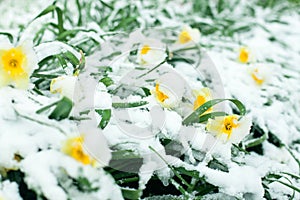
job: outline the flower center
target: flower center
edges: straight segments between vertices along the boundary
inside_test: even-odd
[[[245,63],[247,63],[249,59],[249,53],[247,49],[243,48],[242,47],[240,51],[239,58],[240,62]]]
[[[262,77],[260,77],[258,73],[259,73],[258,69],[255,69],[251,74],[252,77],[255,82],[259,85],[263,84],[264,80]]]
[[[13,78],[24,74],[25,72],[23,68],[23,65],[26,57],[25,56],[22,51],[18,48],[12,48],[12,49],[5,51],[4,52],[1,59],[2,59],[3,67],[4,71]]]
[[[144,45],[141,50],[141,54],[143,55],[147,54],[150,49],[151,49],[149,45]]]
[[[195,110],[205,103],[206,102],[206,98],[204,96],[200,95],[199,94],[194,102],[194,108],[193,109]]]
[[[89,156],[88,156],[84,153],[81,145],[77,145],[73,147],[72,151],[71,156],[78,161],[79,161],[84,164],[88,164],[90,163],[90,159]]]
[[[224,118],[222,132],[228,135],[228,140],[231,136],[231,135],[233,128],[235,128],[239,125],[235,122],[237,121],[237,117],[235,116],[228,116]]]
[[[164,102],[165,100],[169,98],[168,96],[159,90],[159,84],[156,84],[155,90],[157,97],[157,98],[160,102]]]
[[[185,30],[181,32],[179,36],[179,42],[182,44],[186,43],[192,40],[192,38],[188,32],[189,31],[185,31]]]
[[[90,158],[84,151],[82,145],[82,143],[84,139],[81,135],[80,137],[72,138],[69,139],[66,143],[64,148],[64,152],[68,154],[68,155],[72,157],[76,160],[86,165],[88,164],[92,164],[93,161]]]

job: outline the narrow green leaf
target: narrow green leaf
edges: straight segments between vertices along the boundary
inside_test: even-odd
[[[49,116],[49,119],[54,119],[59,121],[63,119],[66,119],[69,115],[71,111],[73,106],[73,102],[68,98],[67,97],[63,97],[56,105],[56,107]]]
[[[300,176],[298,175],[297,175],[290,173],[286,172],[282,172],[280,173],[285,174],[290,176],[294,178],[299,180],[300,178]]]
[[[60,75],[50,74],[46,74],[34,73],[30,76],[33,77],[37,78],[52,79],[57,77]]]
[[[138,182],[139,181],[139,177],[133,177],[129,178],[126,178],[119,180],[116,181],[117,184],[122,184],[134,182]]]
[[[212,112],[207,114],[202,115],[199,117],[199,121],[197,122],[202,123],[208,121],[208,119],[213,118],[219,116],[225,116],[228,114],[224,112]]]
[[[13,35],[7,32],[0,32],[0,35],[4,35],[7,36],[10,42],[13,43]]]
[[[245,115],[246,111],[246,109],[245,107],[239,100],[235,99],[215,99],[210,101],[209,101],[205,103],[202,105],[191,114],[183,120],[183,125],[187,125],[198,122],[201,115],[213,106],[220,103],[225,101],[229,101],[235,104],[238,109],[239,109],[240,113],[241,116]]]
[[[60,55],[56,55],[56,57],[58,60],[62,68],[65,69],[67,67],[67,63],[65,59]]]
[[[46,8],[38,15],[33,19],[33,21],[38,18],[43,16],[49,13],[54,11],[57,7],[56,5],[51,5]]]
[[[164,162],[172,171],[179,180],[180,178],[181,183],[185,185],[189,188],[189,187],[193,187],[177,172],[179,171],[175,171],[177,170],[167,162],[152,146],[149,146],[150,151],[151,150],[159,156]]]
[[[151,94],[150,90],[147,88],[143,87],[141,88],[145,94],[145,96],[150,96]]]
[[[114,57],[122,54],[123,53],[119,51],[115,51],[117,52],[114,52],[107,56],[101,58],[100,61],[102,61],[108,59],[112,59]]]
[[[76,3],[78,10],[79,15],[78,19],[77,26],[81,26],[82,24],[82,7],[79,0],[76,0]]]
[[[99,127],[102,129],[104,129],[108,124],[111,117],[111,110],[109,109],[100,110],[102,109],[97,109],[95,110],[102,118],[98,126]]]
[[[137,102],[121,103],[112,103],[112,106],[115,108],[130,108],[143,106],[149,103],[146,101],[139,101],[141,102]]]
[[[45,106],[35,112],[38,114],[39,114],[49,109],[59,103],[59,101],[57,101],[49,105]]]
[[[284,185],[290,188],[299,193],[300,193],[300,189],[292,185],[291,185],[279,180],[272,180],[275,181]]]
[[[64,57],[70,61],[73,66],[76,66],[80,64],[80,62],[76,56],[72,53],[69,51],[67,51],[63,53]]]
[[[57,22],[59,33],[60,34],[64,32],[64,30],[63,23],[64,25],[63,18],[63,14],[62,10],[58,7],[55,8],[57,14],[57,18],[58,22]]]
[[[258,138],[256,138],[249,140],[244,143],[246,149],[252,147],[262,144],[266,139],[267,141],[268,136],[266,132],[265,134]]]

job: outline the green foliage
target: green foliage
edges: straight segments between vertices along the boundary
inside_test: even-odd
[[[111,117],[111,110],[109,109],[105,109],[103,110],[99,109],[94,110],[101,116],[101,120],[98,126],[99,128],[104,129],[108,124]]]
[[[67,97],[63,97],[60,101],[56,103],[56,107],[55,108],[51,113],[49,116],[49,119],[54,119],[59,121],[64,119],[68,118],[73,106],[73,102],[69,99]]]
[[[25,200],[32,200],[45,199],[42,197],[38,197],[38,196],[35,191],[30,189],[24,180],[25,176],[25,175],[22,171],[18,170],[14,171],[15,170],[10,170],[12,171],[8,171],[5,175],[1,174],[3,176],[3,180],[8,180],[11,182],[15,182],[18,186],[20,196]]]
[[[230,101],[235,104],[235,106],[239,109],[241,117],[242,116],[246,114],[246,109],[245,107],[239,100],[235,99],[213,99],[215,100],[211,100],[205,103],[198,108],[192,113],[183,120],[183,125],[187,125],[198,122],[203,122],[206,118],[206,121],[209,117],[207,115],[201,118],[201,115],[207,111],[209,109],[215,105],[225,101]],[[226,114],[223,112],[218,112],[216,113],[212,113],[211,116],[221,116]]]

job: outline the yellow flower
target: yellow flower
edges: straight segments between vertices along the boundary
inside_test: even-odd
[[[161,91],[160,91],[158,82],[155,87],[155,91],[157,100],[162,103],[167,99],[169,98],[166,94]]]
[[[72,157],[76,160],[84,164],[85,165],[89,165],[89,164],[93,165],[95,164],[95,160],[93,159],[88,155],[86,153],[83,148],[84,137],[83,136],[79,136],[79,137],[70,138],[66,140],[64,144],[63,143],[62,152]]]
[[[247,70],[251,77],[254,82],[259,86],[263,85],[264,83],[268,82],[274,71],[273,71],[271,67],[267,66],[266,65],[266,64],[261,63],[259,64],[255,64],[255,66],[249,66]]]
[[[212,98],[211,92],[209,88],[202,88],[201,90],[197,91],[198,90],[193,90],[193,94],[195,97],[195,99],[193,109],[195,110],[205,103],[213,99]],[[212,108],[210,108],[205,112],[211,112],[212,110]]]
[[[151,49],[149,45],[144,45],[141,50],[141,54],[144,55],[148,53],[150,49]]]
[[[178,42],[181,44],[185,44],[191,42],[193,42],[198,43],[200,39],[200,32],[199,30],[195,28],[191,28],[190,26],[184,26],[182,30],[178,37]]]
[[[259,73],[258,69],[256,68],[251,74],[251,76],[255,82],[259,85],[263,84],[264,80],[263,76],[262,78],[261,75]]]
[[[247,63],[250,61],[250,53],[249,49],[245,47],[241,47],[239,50],[239,55],[238,60],[242,63],[246,64]]]
[[[155,65],[160,63],[164,61],[167,55],[166,54],[165,46],[161,43],[155,40],[153,40],[147,39],[149,40],[142,44],[141,45],[138,50],[137,60],[140,64],[144,65],[148,64],[152,65],[151,64]]]
[[[163,107],[167,108],[171,108],[175,107],[178,103],[178,97],[177,99],[175,94],[174,94],[168,89],[164,86],[162,86],[158,83],[156,83],[155,88],[151,93],[153,94],[158,103],[162,105]]]
[[[29,82],[29,78],[34,69],[37,67],[37,59],[35,54],[33,50],[32,44],[28,43],[25,43],[14,48],[11,44],[0,44],[0,87],[10,84],[12,84],[18,88],[24,89],[28,88]]]
[[[238,121],[239,117],[238,115],[228,115],[230,116],[216,117],[213,119],[209,119],[207,124],[206,127],[207,131],[208,131],[224,142],[230,141],[233,143],[239,143],[249,132],[251,125],[251,120],[245,117]]]

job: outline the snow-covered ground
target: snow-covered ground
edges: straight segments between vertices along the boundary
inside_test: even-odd
[[[283,2],[264,8],[255,1],[226,2],[220,1],[166,1],[162,0],[144,1],[62,1],[36,1],[0,0],[1,17],[0,30],[0,200],[37,199],[144,199],[259,199],[300,199],[300,83],[300,15],[291,2]],[[230,99],[197,113],[204,103],[217,98]],[[222,113],[213,113],[210,119],[204,119],[205,114],[218,111],[227,112],[226,116]],[[244,114],[243,105],[247,108]]]

